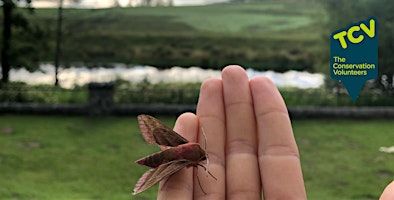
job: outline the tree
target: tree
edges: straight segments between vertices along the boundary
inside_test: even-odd
[[[373,0],[347,1],[333,0],[326,0],[325,5],[329,18],[329,23],[327,27],[331,30],[335,30],[361,20],[364,20],[370,16],[375,16],[378,21],[378,37],[379,45],[378,43],[379,73],[378,77],[375,81],[375,86],[388,95],[394,96],[394,68],[392,67],[394,64],[394,57],[391,55],[394,50],[394,42],[393,44],[394,36],[394,5],[391,0],[381,0],[377,1]]]
[[[59,1],[58,14],[57,26],[56,41],[55,60],[55,86],[58,86],[59,83],[58,76],[59,62],[61,54],[61,46],[62,28],[62,20],[63,4],[63,0],[61,0]]]
[[[12,21],[11,23],[12,12],[15,6],[12,0],[3,0],[3,30],[2,37],[3,35],[2,46],[1,56],[2,74],[2,82],[8,82],[9,77],[8,76],[10,68],[9,59],[9,54],[11,34],[11,27]]]
[[[16,7],[15,2],[16,1],[10,0],[1,0],[0,3],[2,3],[3,19],[2,45],[1,54],[2,77],[2,82],[6,84],[9,80],[9,74],[11,63],[10,64],[12,57],[11,44],[12,30],[12,26],[16,26],[25,27],[27,26],[27,20],[21,15],[15,14],[14,12]],[[31,5],[31,0],[26,0],[27,5]]]

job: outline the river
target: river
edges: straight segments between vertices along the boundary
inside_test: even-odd
[[[65,0],[62,5],[66,8],[83,8],[87,9],[102,8],[107,8],[117,6],[125,7],[132,6],[140,6],[145,1],[141,0],[115,0],[117,1],[111,0],[78,0],[80,1]],[[212,4],[217,3],[223,3],[231,1],[229,0],[156,0],[152,1],[152,5],[156,3],[164,5],[168,5],[170,4],[174,6],[196,6]],[[59,2],[51,0],[36,0],[31,2],[34,8],[55,8],[59,6]],[[18,1],[18,6],[26,6],[26,1]]]
[[[196,82],[201,82],[206,79],[211,77],[220,78],[220,70],[203,69],[198,67],[180,68],[182,67],[174,67],[164,70],[160,70],[154,67],[148,66],[130,66],[123,64],[113,64],[114,67],[110,68],[99,67],[95,68],[78,67],[60,68],[58,78],[61,87],[68,88],[72,88],[77,85],[80,86],[84,85],[90,82],[108,82],[120,79],[133,83],[137,83],[146,80],[152,83],[169,82],[181,82],[185,83]],[[251,69],[246,69],[247,73],[250,79],[256,76],[267,76],[279,87],[317,88],[322,86],[324,82],[324,74],[294,71],[290,71],[283,73],[279,73],[272,71],[258,71]],[[53,64],[41,64],[40,69],[34,72],[30,72],[23,68],[19,69],[12,69],[10,72],[10,81],[17,81],[24,82],[31,85],[42,84],[53,84],[55,81],[55,72]]]

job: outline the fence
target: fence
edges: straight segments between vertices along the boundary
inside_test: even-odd
[[[356,102],[352,102],[346,91],[334,92],[323,89],[286,89],[279,89],[285,101],[288,106],[366,106],[394,106],[394,96],[387,96],[378,91],[362,91]],[[111,83],[113,92],[107,95],[113,96],[113,102],[116,104],[197,104],[199,93],[199,85],[194,85],[191,87],[185,87],[179,86],[175,87],[167,86],[143,86],[119,87]],[[13,85],[15,86],[0,87],[0,102],[5,103],[42,103],[59,104],[63,103],[72,104],[87,104],[89,101],[89,85],[82,87],[77,87],[73,89],[66,89],[58,87],[48,86],[41,86]]]
[[[186,111],[194,111],[198,99],[199,91],[198,87],[175,88],[169,87],[143,87],[117,88],[114,83],[93,83],[83,87],[79,87],[72,90],[50,86],[16,86],[2,87],[0,91],[0,113],[64,114],[115,115],[123,115],[144,113],[176,115]],[[291,90],[280,90],[289,108],[289,112],[296,118],[305,117],[321,117],[338,116],[353,117],[358,116],[365,117],[371,115],[378,117],[393,117],[392,112],[392,106],[394,106],[393,97],[385,96],[378,93],[362,93],[357,102],[353,103],[346,93],[330,93],[324,90]]]
[[[5,103],[50,103],[48,104],[65,103],[75,104],[82,103],[88,103],[88,95],[89,93],[87,87],[80,87],[72,89],[66,89],[58,87],[43,85],[39,86],[17,85],[12,85],[8,86],[4,86],[0,87],[0,102]]]
[[[108,95],[103,95],[103,97],[110,95],[113,96],[113,102],[117,104],[196,104],[198,99],[199,91],[199,87],[189,88],[173,88],[169,87],[165,88],[159,87],[148,87],[116,88],[114,83],[106,83],[102,84],[90,84],[84,87],[79,87],[72,89],[66,89],[58,87],[48,86],[29,86],[25,85],[21,86],[11,86],[0,88],[0,102],[15,103],[48,103],[57,104],[61,103],[78,104],[87,104],[89,101],[89,97],[90,91],[101,90],[106,88],[113,91],[108,93]]]

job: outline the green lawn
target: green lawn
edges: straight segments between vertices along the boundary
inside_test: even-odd
[[[44,116],[25,116],[3,115],[0,119],[0,199],[151,199],[155,197],[156,190],[152,189],[137,196],[132,196],[131,191],[138,178],[147,169],[134,163],[136,159],[158,150],[157,147],[146,145],[140,134],[136,117],[121,118],[111,117],[96,118],[78,117]],[[393,120],[294,120],[293,125],[297,141],[300,149],[305,180],[309,199],[323,200],[340,199],[377,199],[383,189],[394,177],[394,155],[379,152],[379,146],[394,146]],[[167,117],[158,117],[172,127],[175,118]]]
[[[140,7],[128,8],[90,9],[67,9],[63,10],[65,31],[72,31],[76,30],[85,32],[100,33],[129,34],[146,33],[162,35],[164,33],[177,34],[181,31],[183,33],[200,33],[198,32],[229,34],[229,32],[241,35],[249,33],[255,36],[264,36],[260,34],[275,31],[296,29],[302,27],[308,26],[323,19],[325,15],[323,8],[319,3],[289,2],[266,1],[262,3],[228,4],[218,4],[203,6],[169,7]],[[35,20],[41,20],[48,23],[56,20],[57,14],[57,9],[36,9],[33,16]]]
[[[197,66],[220,69],[229,64],[238,64],[262,70],[273,69],[279,71],[286,71],[290,69],[307,70],[312,71],[317,62],[316,56],[323,51],[322,34],[322,28],[327,20],[325,12],[320,3],[309,3],[294,1],[266,1],[261,3],[237,4],[223,4],[203,6],[181,7],[150,7],[93,9],[64,9],[63,15],[62,64],[80,64],[96,66],[98,62],[103,64],[118,62],[132,64],[152,65],[161,68],[176,66]],[[57,13],[57,9],[36,9],[33,15],[27,15],[29,19],[37,24],[44,30],[43,37],[48,44],[41,42],[36,51],[42,53],[40,61],[52,61],[54,53]],[[15,45],[25,45],[26,41]]]

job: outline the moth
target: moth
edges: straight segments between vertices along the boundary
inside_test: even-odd
[[[163,147],[165,150],[144,157],[136,161],[138,164],[147,166],[151,168],[143,174],[136,184],[133,191],[133,195],[143,192],[173,174],[186,167],[194,166],[195,167],[202,166],[212,177],[216,179],[207,169],[204,165],[200,164],[201,161],[207,160],[207,153],[198,143],[190,142],[186,139],[165,125],[157,119],[148,115],[143,114],[138,116],[138,120],[141,131],[144,138],[148,144],[156,144]],[[200,186],[202,190],[201,184]]]

